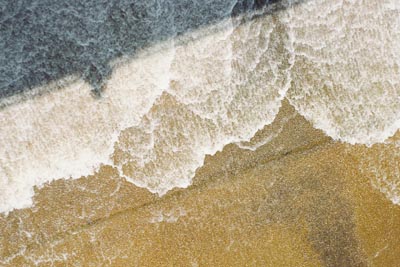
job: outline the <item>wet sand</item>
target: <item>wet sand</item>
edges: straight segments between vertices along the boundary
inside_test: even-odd
[[[118,177],[118,171],[109,166],[103,166],[95,175],[74,180],[58,180],[35,189],[34,207],[15,211],[0,217],[0,265],[5,266],[248,266],[372,266],[393,267],[400,266],[400,206],[394,204],[374,186],[375,174],[365,167],[369,162],[391,154],[390,146],[382,145],[378,147],[354,146],[334,141],[315,128],[301,116],[285,101],[275,121],[257,134],[251,142],[256,143],[267,138],[269,142],[254,151],[243,149],[234,144],[229,145],[213,156],[207,156],[204,166],[198,169],[192,185],[186,189],[174,189],[161,198]]]

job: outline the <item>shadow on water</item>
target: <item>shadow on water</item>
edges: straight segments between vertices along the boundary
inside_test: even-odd
[[[25,92],[29,92],[34,88],[70,75],[77,75],[89,83],[98,97],[101,93],[102,87],[112,71],[110,63],[113,59],[123,56],[133,56],[141,49],[150,45],[175,37],[203,26],[209,25],[225,19],[243,14],[249,14],[257,10],[259,14],[268,14],[287,8],[292,5],[302,2],[302,0],[165,0],[88,0],[84,1],[78,0],[0,0],[0,100]]]

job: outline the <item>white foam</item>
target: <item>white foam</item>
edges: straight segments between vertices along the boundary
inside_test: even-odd
[[[186,210],[180,207],[166,211],[162,210],[157,210],[152,212],[152,216],[149,220],[150,223],[159,223],[164,222],[169,223],[173,223],[177,222],[180,218],[187,215],[187,214]]]
[[[288,86],[288,54],[273,54],[269,57],[263,57],[267,52],[271,33],[280,36],[270,18],[253,21],[237,29],[230,20],[193,34],[187,38],[195,41],[180,40],[178,44],[171,43],[163,44],[161,49],[152,48],[132,60],[122,59],[114,63],[114,70],[101,99],[91,98],[89,85],[81,80],[71,77],[62,82],[63,88],[55,91],[57,84],[49,84],[43,90],[49,89],[49,93],[9,105],[1,110],[0,119],[2,126],[0,138],[3,149],[0,153],[1,163],[0,172],[1,178],[0,212],[7,212],[15,208],[23,208],[32,205],[33,187],[55,179],[79,177],[90,174],[101,164],[115,165],[128,180],[161,195],[175,187],[188,187],[196,169],[202,165],[206,154],[213,154],[227,144],[250,139],[256,131],[273,120],[280,107],[280,103]],[[284,37],[279,37],[274,45],[285,46]],[[116,154],[121,149],[128,155],[118,160]],[[114,143],[118,140],[116,147],[117,151],[113,156]],[[243,73],[251,66],[253,72]],[[129,137],[129,142],[123,142]]]
[[[371,144],[381,142],[394,133],[400,126],[400,30],[399,8],[394,1],[327,1],[317,0],[303,3],[292,9],[269,16],[260,17],[239,25],[236,20],[227,20],[149,49],[131,59],[121,59],[113,64],[114,70],[101,99],[91,98],[89,84],[73,77],[45,86],[53,88],[60,82],[63,88],[26,100],[17,102],[0,110],[0,147],[0,213],[32,205],[33,187],[55,179],[88,175],[101,164],[110,164],[118,168],[122,177],[161,196],[174,187],[187,187],[207,154],[213,154],[227,144],[248,141],[257,131],[273,121],[286,94],[290,102],[300,113],[333,138],[352,143]]]
[[[78,178],[82,176],[91,174],[100,164],[112,164],[110,157],[113,151],[113,145],[122,129],[138,123],[145,112],[149,110],[155,100],[168,85],[168,74],[164,70],[169,67],[171,57],[170,50],[166,50],[161,57],[156,52],[125,63],[118,67],[109,82],[106,91],[101,99],[94,99],[90,94],[90,86],[81,80],[70,78],[68,84],[61,89],[55,89],[44,95],[10,105],[0,111],[0,122],[2,126],[0,133],[0,140],[2,149],[0,153],[0,212],[6,212],[16,208],[23,208],[32,205],[33,187],[55,179],[64,178]],[[56,87],[55,83],[48,87]]]
[[[266,136],[258,137],[256,134],[250,141],[246,142],[239,142],[235,144],[242,149],[250,150],[251,151],[255,151],[259,148],[269,143],[280,135],[289,121],[294,118],[298,114],[294,113],[292,115],[285,117],[280,121],[279,122],[279,128],[275,129],[271,129],[271,130]]]
[[[228,21],[216,26],[219,30],[208,30],[211,34],[201,34],[202,38],[191,42],[185,42],[175,47],[175,55],[170,68],[171,85],[149,112],[143,118],[140,124],[123,132],[116,148],[114,164],[118,166],[128,180],[161,196],[174,187],[186,187],[190,184],[197,168],[203,164],[205,155],[215,153],[229,143],[249,140],[259,129],[273,121],[278,111],[290,81],[289,75],[291,55],[290,50],[286,48],[288,44],[288,37],[273,21],[271,17],[252,21],[238,27],[233,27],[233,22]],[[275,53],[271,46],[281,47],[281,53]]]
[[[383,144],[376,144],[366,150],[361,158],[361,171],[371,177],[371,183],[375,188],[381,192],[390,200],[395,204],[400,205],[400,147],[398,142],[400,141],[400,132],[398,132],[396,137],[392,138]]]
[[[338,0],[328,1],[316,0],[297,6],[289,11],[290,17],[287,21],[291,28],[294,35],[294,46],[296,58],[292,73],[293,77],[293,85],[287,96],[291,104],[316,127],[322,130],[334,139],[341,140],[352,144],[359,143],[370,145],[383,141],[394,134],[400,126],[400,8],[391,1],[374,0],[368,1],[346,1]]]

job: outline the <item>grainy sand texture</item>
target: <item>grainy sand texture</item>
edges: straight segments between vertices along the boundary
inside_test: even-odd
[[[242,0],[109,0],[68,1],[64,0],[0,0],[0,266],[181,266],[362,267],[400,267],[400,6],[398,0],[298,0],[264,1]]]

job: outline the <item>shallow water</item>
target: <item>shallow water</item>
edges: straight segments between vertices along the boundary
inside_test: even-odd
[[[186,187],[190,185],[197,169],[203,165],[205,156],[214,154],[228,144],[235,143],[241,146],[265,126],[273,122],[284,99],[317,128],[335,140],[353,144],[377,145],[388,150],[388,165],[381,159],[372,165],[360,164],[361,168],[373,168],[377,178],[373,185],[395,203],[399,204],[398,145],[383,143],[400,128],[400,7],[396,0],[347,1],[339,0],[325,1],[317,0],[305,2],[275,13],[253,17],[249,14],[226,18],[211,25],[206,25],[145,48],[135,55],[118,58],[111,61],[112,72],[106,81],[100,98],[95,98],[90,92],[92,85],[79,75],[74,74],[35,88],[27,96],[36,90],[48,92],[34,97],[13,96],[1,101],[9,103],[0,110],[0,147],[0,212],[6,212],[31,206],[35,187],[56,179],[75,178],[92,174],[103,164],[114,166],[126,180],[160,195],[176,187]],[[380,172],[388,166],[390,178]],[[268,142],[268,137],[261,144]]]

